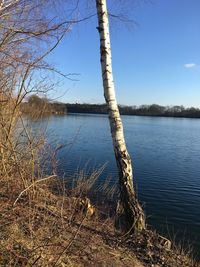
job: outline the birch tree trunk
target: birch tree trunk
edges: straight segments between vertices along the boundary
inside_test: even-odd
[[[117,103],[115,93],[112,70],[112,66],[111,51],[110,42],[109,25],[107,8],[106,4],[106,0],[96,0],[96,5],[98,17],[98,30],[100,38],[100,57],[105,100],[107,104],[111,132],[116,160],[118,168],[119,175],[120,197],[120,201],[117,218],[121,229],[128,231],[140,231],[145,229],[145,218],[144,213],[138,201],[133,185],[133,179],[131,158],[130,157],[127,150],[124,137],[122,121],[121,120]]]

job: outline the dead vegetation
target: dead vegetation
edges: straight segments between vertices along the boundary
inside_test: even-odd
[[[56,195],[51,191],[52,181],[48,184],[48,181],[41,182],[39,186],[35,186],[35,192],[34,197],[30,197],[28,190],[19,198],[21,187],[12,179],[9,186],[10,195],[4,182],[1,183],[1,190],[0,229],[1,233],[0,240],[0,266],[104,266],[115,259],[115,252],[105,241],[108,237],[114,235],[110,219],[102,220],[97,208],[94,213],[94,208],[88,198],[75,197],[64,195]],[[129,256],[129,263],[134,261]],[[54,183],[58,183],[60,188],[60,181],[54,181]]]
[[[18,183],[19,180],[16,175],[6,182],[1,178],[0,185],[0,266],[45,266],[49,267],[54,266],[128,266],[142,267],[147,266],[180,267],[195,267],[200,265],[194,263],[184,253],[182,255],[173,248],[169,248],[166,244],[160,241],[160,236],[156,233],[150,230],[144,232],[137,235],[124,234],[117,232],[113,226],[114,218],[109,217],[105,218],[105,210],[97,206],[95,208],[85,194],[88,189],[88,182],[85,188],[82,180],[81,185],[81,192],[80,187],[69,189],[65,188],[65,183],[54,175],[42,179],[26,190],[22,190],[23,184]]]

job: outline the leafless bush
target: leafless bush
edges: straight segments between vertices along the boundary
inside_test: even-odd
[[[46,57],[58,44],[68,30],[71,23],[62,22],[57,19],[53,20],[45,12],[48,6],[52,1],[36,1],[12,0],[10,1],[1,1],[0,10],[0,170],[1,180],[10,180],[15,179],[16,183],[23,190],[35,181],[35,170],[38,163],[38,154],[43,143],[43,139],[35,139],[31,136],[30,129],[27,128],[20,111],[20,106],[27,95],[34,93],[45,93],[54,88],[55,82],[51,79],[52,75],[56,70],[44,61]]]

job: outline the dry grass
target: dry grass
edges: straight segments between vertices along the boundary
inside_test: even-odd
[[[64,183],[60,180],[56,178],[43,180],[35,184],[34,192],[35,192],[34,198],[30,198],[27,190],[19,197],[21,188],[13,177],[9,182],[9,193],[7,183],[1,181],[0,200],[0,266],[67,266],[129,266],[142,267],[147,266],[180,267],[194,267],[199,265],[194,263],[188,256],[174,249],[165,249],[158,240],[159,236],[154,232],[149,230],[139,235],[123,235],[115,230],[113,226],[113,219],[108,217],[107,219],[101,214],[101,210],[95,207],[95,215],[90,213],[87,205],[84,207],[84,197],[78,197],[80,188],[69,190],[64,187]],[[54,193],[55,188],[57,193],[62,191],[66,194],[60,194]],[[88,188],[88,184],[86,182],[86,188]]]
[[[79,205],[81,198],[55,195],[51,190],[52,182],[50,186],[45,182],[35,189],[37,195],[34,199],[30,199],[26,191],[14,206],[14,204],[19,192],[15,187],[15,194],[9,195],[5,195],[1,194],[0,225],[1,234],[0,241],[0,266],[130,266],[134,266],[137,262],[133,253],[128,253],[120,249],[115,249],[108,245],[108,240],[112,240],[115,235],[111,219],[102,220],[101,215],[98,211],[91,217],[88,210],[83,210]],[[4,186],[3,185],[1,192],[3,192]]]

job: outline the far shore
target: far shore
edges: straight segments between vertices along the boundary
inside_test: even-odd
[[[125,106],[119,105],[120,114],[123,115],[149,116],[154,117],[168,117],[189,118],[200,118],[200,109],[192,107],[190,108],[185,108],[182,106],[162,106],[155,104],[151,105],[133,106]],[[71,104],[68,103],[64,105],[66,105],[67,111],[69,113],[76,113],[97,114],[108,114],[106,104],[77,104],[79,103]]]
[[[83,104],[75,103],[67,103],[55,102],[45,98],[38,97],[37,95],[34,95],[29,98],[27,102],[22,103],[21,108],[22,113],[27,114],[31,114],[31,115],[35,114],[56,115],[65,115],[69,113],[97,114],[108,114],[107,105],[105,104],[95,104],[81,103]],[[200,109],[193,107],[186,108],[183,106],[163,106],[155,104],[150,105],[130,106],[123,105],[119,105],[119,110],[121,115],[132,115],[141,116],[162,117],[167,117],[190,118],[200,118]]]

